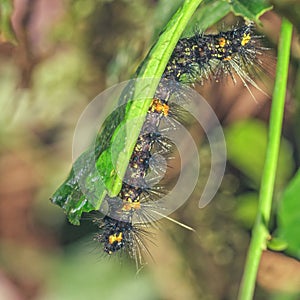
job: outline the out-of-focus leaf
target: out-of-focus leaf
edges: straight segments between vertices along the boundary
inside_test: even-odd
[[[231,7],[227,1],[213,0],[207,0],[202,3],[189,24],[185,32],[185,35],[190,35],[194,34],[195,30],[200,31],[205,31],[209,27],[215,24],[228,14],[231,10]]]
[[[157,36],[161,30],[168,22],[174,13],[175,13],[179,6],[183,4],[184,0],[176,0],[172,1],[166,0],[159,0],[155,8],[153,19],[154,35]]]
[[[237,199],[237,207],[234,212],[234,218],[243,224],[246,228],[251,229],[253,226],[256,217],[258,205],[258,195],[255,193],[246,193],[248,194],[243,194],[238,196]]]
[[[215,24],[224,17],[231,11],[231,7],[227,1],[219,0],[207,0],[202,2],[192,18],[184,32],[184,36],[189,36],[195,33],[195,29],[202,31]],[[176,2],[182,2],[182,0],[177,0],[171,2],[167,0],[161,0],[159,4],[156,9],[156,14],[155,19],[157,19],[156,24],[164,25],[169,18],[171,13],[175,10],[176,6]]]
[[[297,0],[284,0],[286,1],[278,0],[271,0],[270,3],[272,3],[277,13],[281,13],[279,14],[284,16],[291,21],[296,28],[299,33],[300,29],[300,10],[299,1]]]
[[[267,11],[272,9],[272,5],[270,5],[268,1],[264,0],[250,0],[252,1],[246,0],[232,0],[228,1],[231,7],[232,12],[237,15],[246,18],[246,19],[259,21],[259,17]]]
[[[277,236],[288,244],[287,252],[296,257],[300,260],[300,236],[299,232],[300,224],[300,200],[299,196],[300,186],[300,172],[299,170],[290,182],[284,191],[280,200],[277,213],[278,229],[276,235]]]
[[[267,127],[265,123],[257,120],[247,120],[245,121],[238,122],[231,125],[225,129],[225,136],[227,147],[228,159],[232,165],[233,165],[238,169],[254,183],[256,188],[258,188],[260,183],[265,157],[267,142]],[[288,142],[282,137],[276,179],[276,187],[281,188],[291,175],[294,168],[294,163],[292,157],[292,150]]]
[[[14,44],[17,44],[17,41],[16,36],[12,27],[11,21],[11,17],[13,12],[13,5],[12,0],[1,0],[0,3],[0,30],[1,34],[0,37],[2,41],[8,41]]]

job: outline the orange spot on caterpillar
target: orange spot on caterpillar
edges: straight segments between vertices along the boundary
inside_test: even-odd
[[[222,38],[219,38],[219,46],[223,48],[224,47],[225,47],[227,41],[224,37],[220,37]]]
[[[116,242],[119,243],[121,242],[123,238],[122,236],[122,232],[118,233],[120,234],[116,234],[116,233],[112,235],[109,236],[109,244],[112,244]]]
[[[141,207],[140,202],[133,202],[129,203],[125,203],[122,208],[123,211],[129,211],[133,209],[133,210],[137,210],[141,208],[139,207]]]
[[[167,116],[169,112],[169,107],[166,103],[162,103],[162,101],[158,99],[154,98],[152,101],[151,105],[149,110],[152,112],[163,113],[164,116]]]
[[[244,33],[243,36],[241,43],[242,46],[245,46],[251,39],[251,37],[249,33],[247,34]]]

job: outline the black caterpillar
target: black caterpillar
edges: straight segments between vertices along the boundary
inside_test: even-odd
[[[147,251],[144,241],[149,238],[145,224],[152,220],[147,213],[148,198],[154,190],[146,183],[146,177],[149,171],[149,162],[155,150],[166,157],[170,152],[170,145],[161,136],[159,132],[159,126],[162,119],[170,115],[174,106],[169,101],[176,92],[176,82],[191,85],[197,82],[203,83],[206,79],[216,81],[229,76],[235,83],[235,75],[239,76],[248,89],[247,81],[257,87],[251,76],[251,68],[261,68],[263,55],[266,48],[262,47],[260,41],[261,37],[254,34],[254,25],[251,23],[234,29],[216,34],[196,34],[191,37],[179,40],[167,65],[157,89],[131,157],[121,190],[118,197],[113,198],[105,197],[108,208],[107,214],[101,220],[99,226],[101,230],[95,239],[103,244],[104,251],[109,254],[125,250],[138,264],[142,264],[142,253]],[[142,225],[135,225],[132,219],[137,216]]]

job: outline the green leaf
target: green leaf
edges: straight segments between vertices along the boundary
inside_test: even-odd
[[[235,123],[229,126],[225,130],[225,136],[227,147],[228,158],[229,162],[242,172],[245,176],[249,178],[257,189],[260,184],[265,157],[267,144],[267,127],[265,123],[257,120],[247,120]],[[294,168],[294,163],[292,159],[292,150],[288,142],[283,137],[282,139],[279,157],[276,181],[277,188],[281,188],[291,175]]]
[[[189,24],[188,28],[189,29],[185,31],[190,33],[184,35],[190,35],[194,33],[195,28],[200,31],[204,31],[209,27],[215,24],[228,14],[231,10],[231,7],[228,2],[221,0],[211,0],[207,1],[204,1],[200,6],[192,20]]]
[[[11,23],[11,18],[13,11],[13,4],[11,0],[4,0],[0,1],[0,31],[2,40],[12,42],[10,43],[17,44],[17,40]]]
[[[284,191],[280,200],[277,213],[278,229],[276,235],[278,237],[285,241],[288,245],[287,250],[288,253],[300,259],[300,236],[299,232],[300,224],[300,202],[299,198],[300,184],[300,169],[296,174],[290,182]]]
[[[268,249],[275,251],[281,251],[286,250],[288,246],[287,242],[282,239],[274,237],[269,242],[268,240],[267,245]]]
[[[206,0],[201,3],[198,10],[195,13],[184,31],[184,36],[190,36],[195,33],[195,29],[201,31],[205,31],[209,27],[215,24],[228,14],[231,10],[231,6],[226,1],[220,0]],[[163,24],[166,18],[174,8],[176,1],[162,0],[159,4],[157,8],[157,17],[155,15],[156,23]],[[178,1],[182,3],[182,0]]]
[[[97,167],[100,172],[105,168],[110,177],[105,177],[105,183],[108,189],[109,195],[113,197],[117,195],[121,188],[124,175],[135,144],[139,134],[157,86],[174,48],[190,18],[202,0],[193,1],[188,0],[181,6],[168,23],[166,27],[142,64],[137,73],[137,77],[148,79],[137,81],[134,88],[134,94],[132,98],[136,101],[127,103],[126,110],[124,118],[113,135],[112,140],[117,142],[111,144],[104,154],[101,155],[97,163]],[[110,160],[115,156],[115,152],[117,154],[116,161],[107,163],[107,159]],[[118,134],[120,130],[123,130],[123,135]],[[117,165],[117,170],[114,169]]]
[[[240,16],[244,17],[245,19],[252,20],[259,22],[259,17],[267,11],[272,9],[272,5],[269,4],[268,1],[264,0],[250,0],[252,1],[246,0],[230,0],[227,2],[231,5],[231,9],[234,14]]]
[[[152,48],[147,57],[142,64],[137,73],[137,77],[142,78],[151,78],[151,80],[145,80],[137,81],[134,87],[134,92],[131,100],[106,121],[103,128],[98,136],[96,140],[96,148],[87,150],[74,164],[68,178],[56,192],[51,199],[53,203],[57,204],[64,209],[71,223],[78,225],[82,213],[91,211],[99,208],[107,192],[112,196],[116,196],[121,188],[122,180],[124,175],[132,152],[142,126],[156,88],[174,48],[190,18],[202,0],[187,0],[177,11],[167,25],[156,44]],[[119,103],[124,103],[122,97]],[[124,91],[124,97],[128,96]]]
[[[136,82],[134,89],[134,93],[131,100],[135,100],[127,103],[124,118],[117,128],[112,137],[112,143],[100,157],[97,163],[97,167],[100,172],[105,169],[106,174],[110,174],[110,176],[105,178],[105,182],[109,195],[113,197],[117,195],[121,188],[122,182],[130,157],[139,134],[142,127],[143,123],[157,86],[175,46],[189,20],[201,1],[201,0],[194,1],[188,0],[182,6],[174,15],[167,25],[156,44],[152,48],[147,57],[142,64],[137,73],[137,78],[151,78],[151,80],[140,80]],[[113,154],[118,154],[114,162],[110,160],[116,156]],[[122,134],[120,134],[119,130],[122,130]]]
[[[94,152],[89,150],[83,153],[74,164],[70,173],[66,180],[58,189],[54,194],[51,199],[53,203],[61,207],[67,215],[70,222],[75,225],[79,225],[80,224],[79,220],[83,212],[88,212],[92,210],[99,209],[99,202],[98,200],[104,197],[106,189],[101,177],[94,164]]]
[[[124,105],[110,117],[108,118],[96,139],[96,148],[87,150],[75,163],[67,179],[53,196],[51,200],[63,208],[72,224],[78,224],[82,213],[99,209],[103,199],[107,193],[112,197],[116,196],[119,192],[121,188],[124,175],[135,144],[142,126],[156,88],[159,81],[171,54],[184,29],[201,0],[187,0],[178,10],[171,19],[160,36],[158,41],[152,48],[136,74],[138,78],[145,79],[135,82],[133,91],[134,91],[130,99],[126,99],[127,96],[125,92],[119,103],[125,103],[124,98],[129,101]],[[214,0],[205,2],[197,14],[201,17],[197,22],[198,27],[202,29],[206,28],[224,16],[229,12],[230,7],[226,1],[218,1]]]

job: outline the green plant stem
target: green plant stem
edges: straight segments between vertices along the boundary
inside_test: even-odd
[[[278,58],[276,72],[275,85],[273,95],[270,117],[268,143],[264,167],[262,176],[257,217],[253,229],[244,272],[238,299],[243,300],[248,300],[252,299],[254,292],[256,279],[262,251],[266,249],[266,243],[269,236],[268,229],[268,225],[270,217],[274,187],[280,144],[286,90],[292,32],[292,26],[290,22],[283,18],[278,49]]]

